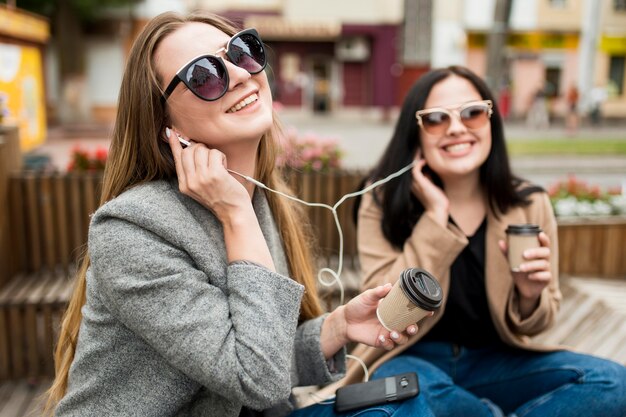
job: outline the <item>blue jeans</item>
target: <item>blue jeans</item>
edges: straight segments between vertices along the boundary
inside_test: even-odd
[[[503,416],[532,417],[585,416],[626,417],[626,367],[608,360],[568,351],[541,353],[519,350],[504,346],[475,349],[470,349],[442,342],[420,342],[408,349],[404,354],[389,361],[380,367],[373,377],[380,378],[410,371],[418,372],[421,393],[412,399],[397,403],[393,403],[356,412],[339,414],[333,412],[333,405],[316,405],[295,411],[290,417],[406,416]]]
[[[614,362],[587,355],[566,351],[542,353],[514,349],[504,345],[486,348],[470,349],[443,342],[421,342],[411,347],[405,354],[390,361],[377,373],[385,376],[409,369],[415,369],[420,377],[421,394],[426,400],[433,414],[437,416],[498,416],[505,415],[533,417],[582,416],[625,417],[626,413],[626,368]]]

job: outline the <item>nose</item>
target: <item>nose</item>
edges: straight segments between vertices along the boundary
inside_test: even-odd
[[[450,124],[447,131],[447,134],[452,136],[461,134],[467,132],[467,127],[462,123],[460,115],[458,111],[451,111]]]
[[[225,63],[229,76],[229,86],[228,90],[230,91],[234,89],[239,85],[244,83],[251,78],[251,74],[246,70],[235,65],[231,62],[225,59]]]

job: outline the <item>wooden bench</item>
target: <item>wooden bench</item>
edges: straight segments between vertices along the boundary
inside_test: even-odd
[[[7,268],[10,277],[0,291],[0,379],[46,376],[54,375],[53,356],[53,347],[56,341],[60,320],[70,297],[75,266],[86,238],[90,214],[97,208],[101,174],[85,174],[81,175],[22,172],[9,177],[9,231],[11,239],[10,255],[7,260]]]
[[[71,280],[64,271],[43,271],[37,274],[19,275],[12,279],[0,292],[0,379],[48,376],[54,375],[53,351],[61,318],[72,290]]]
[[[57,329],[55,321],[62,312],[69,298],[72,272],[86,240],[90,215],[98,206],[102,173],[66,174],[37,173],[24,171],[10,176],[6,190],[8,196],[6,207],[0,207],[0,217],[7,219],[10,244],[7,252],[0,254],[4,260],[0,272],[5,274],[0,281],[0,378],[15,377],[50,373],[51,349]],[[559,222],[559,239],[561,244],[560,265],[562,274],[586,274],[596,276],[626,276],[626,220],[619,219],[608,224],[588,222],[581,226],[578,222]],[[333,206],[346,194],[354,192],[365,175],[365,171],[337,170],[326,173],[305,173],[287,169],[285,176],[296,195],[308,202],[322,203]],[[321,266],[336,263],[339,247],[339,239],[334,218],[328,209],[308,206],[306,210],[313,226],[314,240],[310,243],[317,252]],[[358,259],[356,241],[356,230],[352,217],[355,198],[349,198],[337,210],[344,237],[344,269],[358,271]],[[337,304],[336,287],[321,289],[329,308]],[[353,273],[344,299],[348,299],[358,291],[358,276]],[[35,361],[35,352],[46,357]]]

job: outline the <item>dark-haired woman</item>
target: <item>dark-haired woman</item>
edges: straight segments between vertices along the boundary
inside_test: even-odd
[[[358,209],[358,242],[364,289],[395,281],[406,267],[421,267],[433,273],[440,281],[444,294],[444,304],[434,316],[421,322],[418,333],[410,338],[409,343],[387,352],[358,345],[354,353],[369,363],[377,378],[413,370],[418,372],[422,395],[435,416],[487,416],[509,414],[520,416],[624,416],[626,412],[626,368],[613,362],[561,349],[534,344],[530,337],[547,330],[554,321],[561,297],[558,284],[557,226],[547,194],[542,189],[513,176],[509,165],[501,118],[492,94],[481,79],[466,68],[451,67],[432,71],[423,76],[408,93],[392,138],[382,158],[369,177],[370,182],[384,177],[416,161],[412,171],[364,196]],[[539,236],[540,247],[526,250],[520,272],[510,272],[505,254],[507,250],[505,231],[508,224],[535,223],[544,231]],[[347,381],[357,380],[361,374],[359,366],[350,368]]]

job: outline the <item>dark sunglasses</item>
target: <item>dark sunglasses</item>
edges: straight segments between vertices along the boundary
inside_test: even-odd
[[[493,104],[491,100],[484,100],[466,103],[456,109],[436,108],[431,108],[417,111],[416,116],[419,126],[423,128],[425,132],[435,135],[442,135],[447,131],[451,124],[451,119],[454,113],[466,127],[471,130],[477,129],[483,127],[489,120],[493,112],[492,108]]]
[[[207,54],[195,58],[185,65],[178,71],[161,96],[161,102],[164,103],[172,93],[178,84],[182,82],[199,98],[206,101],[213,101],[222,97],[228,89],[229,83],[229,75],[223,59],[214,55]],[[214,53],[224,53],[230,62],[253,75],[262,72],[267,63],[264,45],[255,29],[246,29],[236,34],[230,39],[225,47]]]

